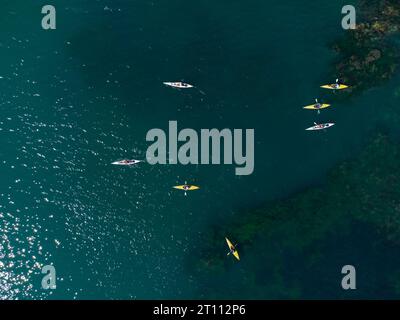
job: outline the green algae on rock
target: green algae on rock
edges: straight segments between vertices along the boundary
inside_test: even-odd
[[[392,36],[398,33],[400,29],[400,2],[396,0],[378,0],[374,1],[361,1],[359,8],[360,22],[355,30],[347,30],[344,36],[333,44],[335,50],[338,54],[338,58],[335,64],[335,71],[344,83],[348,83],[351,87],[347,92],[355,92],[373,87],[391,78],[396,71],[399,64],[400,53],[398,48],[392,40]]]
[[[354,222],[370,227],[395,246],[400,245],[400,192],[398,188],[400,184],[400,144],[393,142],[387,135],[378,134],[357,158],[346,161],[338,165],[329,173],[326,185],[309,189],[299,193],[292,197],[271,203],[257,209],[238,213],[229,224],[215,228],[207,235],[202,243],[201,258],[193,257],[197,276],[212,279],[222,278],[227,270],[231,269],[233,262],[223,254],[223,237],[229,235],[239,243],[243,260],[265,258],[278,262],[271,270],[275,275],[270,285],[276,289],[274,297],[280,296],[288,298],[301,296],[301,289],[295,282],[288,285],[286,295],[284,288],[277,282],[282,275],[283,266],[282,257],[289,252],[307,253],[306,264],[313,264],[320,259],[318,249],[321,239],[330,238],[331,230],[350,230],[350,224]],[[253,267],[242,278],[251,283],[261,291],[259,297],[265,297],[267,285],[256,283],[257,274],[263,272],[251,271]],[[280,250],[271,252],[266,248],[278,242]],[[256,252],[257,258],[253,249],[256,244],[267,249]],[[267,252],[274,257],[267,257]]]

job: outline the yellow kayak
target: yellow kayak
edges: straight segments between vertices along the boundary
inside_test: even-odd
[[[174,186],[173,188],[180,190],[187,191],[192,191],[200,189],[200,187],[192,185],[181,185],[179,186]]]
[[[339,85],[335,84],[331,84],[329,85],[325,85],[321,86],[321,88],[333,90],[341,90],[349,88],[349,86],[342,84]]]
[[[311,105],[303,107],[304,109],[311,110],[318,110],[327,108],[331,106],[330,104],[313,104],[315,105]]]
[[[225,238],[228,246],[230,250],[230,253],[229,251],[228,256],[231,252],[232,253],[234,257],[238,260],[240,260],[239,254],[235,247],[228,238]]]

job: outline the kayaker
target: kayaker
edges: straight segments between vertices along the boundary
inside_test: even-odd
[[[338,89],[340,87],[339,80],[340,79],[336,79],[336,83],[332,86],[336,89]]]

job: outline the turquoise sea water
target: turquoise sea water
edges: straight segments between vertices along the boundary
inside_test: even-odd
[[[347,1],[230,1],[144,1],[128,0],[52,1],[57,10],[57,31],[41,30],[41,1],[3,1],[1,5],[0,60],[0,174],[0,298],[41,298],[84,299],[103,298],[126,299],[196,298],[202,295],[201,288],[207,285],[192,277],[185,261],[197,253],[193,249],[210,226],[230,220],[234,212],[270,200],[283,198],[306,187],[324,183],[327,171],[339,161],[356,155],[377,127],[391,128],[393,119],[380,111],[383,106],[392,111],[399,102],[394,93],[400,84],[399,78],[354,98],[340,102],[319,115],[301,109],[318,98],[328,102],[330,94],[319,89],[320,85],[334,80],[337,76],[328,73],[335,54],[328,45],[344,32],[341,28],[341,8]],[[179,128],[255,128],[255,174],[245,177],[235,176],[233,166],[152,166],[144,164],[131,168],[109,166],[111,162],[123,158],[144,159],[147,146],[145,139],[147,131],[153,128],[167,129],[169,120],[177,120]],[[53,263],[57,271],[57,289],[49,293],[41,289],[40,266]],[[319,135],[303,131],[317,121],[336,121],[336,127]],[[180,80],[195,84],[198,89],[183,92],[165,88],[161,82]],[[186,197],[170,188],[185,181],[202,186],[201,190]],[[243,274],[234,268],[220,284],[226,286],[226,296],[231,297],[234,276]],[[315,281],[304,294],[305,298],[326,297]],[[241,298],[273,298],[274,294],[243,291]],[[328,241],[325,249],[335,251],[335,244]],[[303,271],[300,257],[295,257],[299,262],[299,278]],[[347,259],[339,254],[338,265]],[[334,272],[335,266],[320,266]],[[257,254],[248,259],[255,265]]]

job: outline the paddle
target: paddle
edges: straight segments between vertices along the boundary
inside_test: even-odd
[[[233,250],[232,248],[231,251],[228,252],[227,256],[228,256],[232,253],[238,250],[237,249],[238,244],[237,244],[233,246]]]

